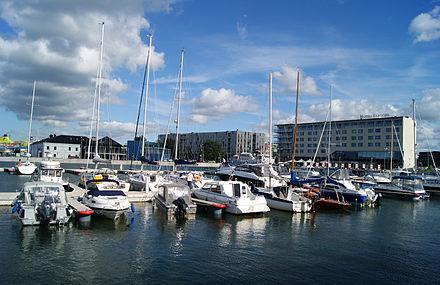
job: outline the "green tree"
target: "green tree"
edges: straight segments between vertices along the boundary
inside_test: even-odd
[[[215,161],[219,162],[220,161],[225,157],[225,153],[222,148],[222,145],[219,143],[211,140],[207,140],[203,145],[203,149],[204,159],[206,161]]]

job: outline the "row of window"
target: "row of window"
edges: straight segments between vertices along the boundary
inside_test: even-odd
[[[46,150],[50,150],[50,146],[46,146]],[[57,146],[55,146],[54,145],[53,150],[57,150]],[[68,147],[68,150],[71,151],[72,151],[72,147]],[[77,148],[76,146],[75,151],[78,151],[78,147]]]

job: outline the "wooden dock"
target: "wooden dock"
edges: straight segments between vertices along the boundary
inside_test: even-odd
[[[18,194],[18,192],[0,192],[0,206],[11,206],[11,204],[14,199]]]

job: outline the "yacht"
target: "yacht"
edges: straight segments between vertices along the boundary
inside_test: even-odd
[[[34,174],[37,170],[37,168],[35,164],[30,161],[30,153],[27,153],[26,157],[27,157],[25,162],[23,162],[20,160],[15,166],[14,171],[16,174],[23,175],[30,175]]]
[[[200,188],[193,189],[193,194],[196,198],[209,201],[220,204],[225,204],[226,206],[225,211],[232,214],[244,214],[263,213],[270,210],[264,197],[264,196],[252,193],[250,186],[240,181],[211,181],[206,183]]]
[[[79,186],[83,188],[86,188],[86,182],[92,183],[87,188],[89,189],[92,187],[102,190],[111,189],[125,191],[123,192],[129,191],[130,187],[130,182],[121,181],[117,175],[116,171],[108,168],[102,168],[100,169],[96,169],[91,173],[84,173],[84,175],[81,175]],[[117,180],[117,184],[113,183]]]
[[[389,196],[394,196],[408,198],[415,200],[418,200],[429,197],[429,195],[424,189],[423,182],[422,178],[418,176],[406,175],[400,175],[392,178],[391,183],[387,184],[379,184],[375,186],[374,190],[379,193]]]
[[[170,217],[174,215],[184,217],[195,214],[197,209],[197,205],[191,201],[191,192],[189,186],[183,184],[173,183],[169,184],[161,184],[159,187],[157,192],[154,197],[154,207],[166,213]]]
[[[127,212],[128,212],[131,206],[127,197],[120,186],[118,181],[106,179],[99,179],[95,180],[90,180],[86,182],[86,191],[82,197],[81,202],[93,210],[95,214],[111,219],[116,219]]]
[[[256,163],[254,164],[245,164],[239,165],[229,171],[224,168],[221,172],[217,171],[216,173],[221,179],[226,181],[231,179],[240,181],[245,182],[252,183],[255,187],[268,188],[283,186],[287,185],[285,179],[279,176],[278,174],[270,164],[262,163]]]
[[[23,225],[52,225],[57,224],[62,225],[68,222],[71,216],[71,210],[68,205],[64,187],[60,183],[40,181],[25,182],[20,190],[20,192],[12,203],[13,208],[13,212],[17,212],[18,218]]]
[[[312,200],[299,193],[298,194],[296,188],[286,186],[282,187],[277,187],[270,189],[260,189],[256,188],[258,193],[262,194],[265,198],[270,209],[274,209],[279,210],[298,213],[305,212],[311,212],[313,203]]]

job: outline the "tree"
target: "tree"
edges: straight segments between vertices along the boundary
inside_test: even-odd
[[[204,159],[208,161],[220,161],[225,157],[225,153],[222,148],[222,146],[220,143],[210,140],[208,140],[204,142],[203,147]]]

